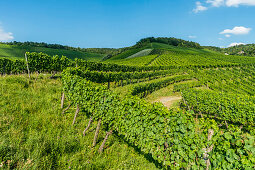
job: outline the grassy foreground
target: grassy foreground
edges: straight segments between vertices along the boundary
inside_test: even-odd
[[[60,108],[61,86],[60,80],[51,80],[48,75],[41,75],[36,82],[34,78],[29,82],[27,76],[12,76],[0,77],[0,164],[0,168],[9,169],[17,168],[18,169],[111,169],[158,169],[147,156],[140,153],[123,141],[117,135],[111,135],[106,143],[104,152],[101,154],[98,153],[98,149],[106,133],[102,128],[100,131],[98,142],[95,148],[92,148],[92,144],[96,127],[96,123],[94,122],[89,133],[85,136],[81,135],[89,120],[86,116],[84,112],[80,112],[77,118],[74,126],[72,126],[73,116],[74,118],[75,108],[70,108],[63,116]],[[69,104],[66,101],[65,107]]]

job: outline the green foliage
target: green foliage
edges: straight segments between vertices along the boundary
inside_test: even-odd
[[[193,74],[194,77],[198,79],[201,83],[206,85],[209,88],[213,90],[218,91],[230,93],[235,93],[247,95],[254,95],[255,93],[255,89],[253,85],[255,81],[254,82],[255,69],[254,65],[248,65],[241,67],[224,68],[197,70],[199,69],[194,69],[194,72],[190,71],[190,74]]]
[[[75,59],[75,61],[71,60],[64,56],[60,57],[56,55],[52,57],[44,53],[34,53],[36,52],[31,53],[27,52],[26,55],[27,55],[28,63],[30,71],[34,72],[35,71],[42,72],[61,71],[66,68],[70,66],[77,66],[84,67],[89,70],[102,71],[114,71],[131,72],[138,71],[165,70],[170,69],[175,67],[169,66],[166,67],[156,66],[147,67],[143,66],[139,67],[133,66],[129,66],[113,64],[102,63],[98,62],[93,62],[81,59]],[[12,60],[5,58],[0,58],[0,73],[3,74],[8,74],[13,73],[11,74],[22,73],[27,72],[26,62],[23,60]]]
[[[255,44],[248,44],[244,45],[239,45],[231,47],[226,48],[222,48],[207,46],[205,48],[215,51],[229,54],[230,55],[235,55],[246,56],[250,56],[254,57],[255,55]]]
[[[34,72],[34,71],[45,72],[57,71],[61,71],[66,68],[72,66],[73,66],[74,63],[69,59],[67,57],[63,56],[61,58],[58,56],[54,56],[52,57],[46,54],[42,53],[26,53],[30,70]]]
[[[193,78],[189,75],[178,75],[176,76],[163,78],[163,79],[156,80],[152,82],[147,83],[143,83],[136,85],[130,90],[130,94],[135,95],[139,95],[143,97],[144,97],[149,93],[150,93],[159,89],[167,86],[174,83],[183,81],[192,79]]]
[[[134,71],[136,72],[105,72],[93,71],[87,70],[87,67],[82,68],[84,69],[70,68],[66,69],[72,74],[75,74],[87,79],[93,82],[101,83],[110,82],[118,82],[122,80],[136,80],[149,78],[149,79],[158,77],[163,76],[175,74],[183,71],[180,69],[163,70],[154,72],[155,71],[140,72]]]
[[[122,65],[133,66],[148,66],[152,60],[153,61],[156,57],[157,59],[158,55],[148,55],[150,56],[145,56],[132,58],[128,58],[120,60],[113,60],[115,61],[111,60],[113,61],[107,60],[106,62]]]
[[[196,81],[194,82],[189,82],[181,84],[178,84],[174,85],[174,89],[173,90],[174,92],[178,92],[188,89],[201,86],[205,83],[197,81]]]
[[[187,51],[165,51],[165,52],[153,61],[150,65],[153,66],[166,65],[183,66],[198,65],[208,67],[221,67],[232,66],[240,64],[248,64],[255,63],[255,59],[251,57],[230,56],[220,55],[222,54],[206,53],[191,53]]]
[[[4,58],[0,58],[0,74],[7,74],[16,73],[20,73],[24,72],[25,68],[26,70],[25,62],[22,60],[11,60]]]
[[[184,90],[182,94],[184,99],[189,107],[192,107],[193,111],[200,112],[214,116],[218,119],[224,120],[235,123],[239,123],[244,125],[248,124],[250,125],[254,125],[255,119],[255,102],[254,104],[255,99],[254,97],[247,95],[240,95],[224,93],[220,93],[212,91],[204,91],[196,90],[192,89],[194,90]]]
[[[239,131],[232,130],[228,131],[220,130],[216,122],[210,119],[201,119],[199,123],[193,118],[193,112],[177,112],[169,111],[160,104],[150,104],[137,97],[131,96],[127,96],[122,99],[117,95],[111,92],[99,85],[91,82],[77,75],[69,70],[65,70],[62,74],[63,87],[66,95],[72,102],[76,103],[89,113],[95,119],[102,119],[103,124],[109,129],[113,130],[125,140],[137,147],[143,152],[147,154],[151,154],[154,159],[167,168],[174,169],[190,168],[195,169],[199,167],[204,169],[206,166],[204,152],[204,148],[213,146],[212,151],[209,155],[209,159],[213,163],[211,167],[219,169],[224,168],[241,168],[239,169],[254,167],[255,163],[254,157],[255,153],[253,148],[255,147],[254,138],[248,134],[244,134]],[[209,129],[213,129],[215,134],[212,141],[207,139]],[[246,141],[246,135],[249,139],[245,145],[240,143],[238,140]],[[239,139],[235,141],[231,139]],[[222,161],[216,161],[220,159]]]
[[[149,43],[157,42],[158,43],[166,44],[175,46],[188,47],[197,48],[201,48],[201,46],[197,43],[189,41],[187,41],[180,39],[174,38],[160,37],[156,38],[152,37],[148,37],[148,38],[141,39],[141,40],[137,42],[135,46],[138,47],[142,47],[148,44]]]

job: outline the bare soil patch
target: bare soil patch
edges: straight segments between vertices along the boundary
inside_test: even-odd
[[[170,96],[166,97],[162,97],[156,100],[155,102],[160,102],[165,106],[168,108],[169,108],[176,102],[182,99],[182,97],[180,96]]]

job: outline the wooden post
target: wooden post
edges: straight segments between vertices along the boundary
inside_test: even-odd
[[[203,113],[202,115],[201,110],[199,113],[201,117],[202,119],[203,117]]]
[[[39,72],[37,70],[37,75],[35,81],[36,82],[38,78],[39,74]]]
[[[93,147],[95,147],[98,136],[101,124],[101,119],[99,119],[98,122],[95,134],[93,142]]]
[[[91,115],[89,122],[87,126],[83,132],[83,136],[85,136],[86,132],[89,128],[92,122],[93,118]]]
[[[207,168],[206,166],[206,170],[209,170],[210,165],[211,165],[210,161],[208,157],[209,157],[209,154],[208,153],[212,151],[214,145],[209,146],[211,147],[208,146],[207,148],[203,148],[204,152],[204,157],[206,164]],[[214,130],[212,129],[208,129],[208,141],[210,141],[211,140],[214,133]]]
[[[108,81],[108,89],[110,89],[110,81]]]
[[[30,80],[30,72],[29,68],[28,61],[26,53],[25,52],[25,57],[27,68],[28,73],[29,77]]]
[[[79,110],[79,105],[77,104],[76,112],[74,117],[72,125],[74,125],[74,124],[76,120],[76,118],[78,114],[80,109]]]
[[[112,134],[112,130],[108,132],[107,132],[103,142],[102,143],[99,149],[99,153],[102,153],[103,151],[104,146],[110,134]]]
[[[225,123],[227,130],[228,128],[228,124],[226,120],[225,119]]]
[[[184,104],[188,107],[189,112],[190,110],[190,108],[186,101],[183,97],[182,91],[181,93]]]
[[[64,92],[62,93],[61,102],[61,109],[63,109],[65,96]]]
[[[71,107],[72,103],[70,104],[69,105],[66,109],[65,108],[62,112],[63,115],[70,107]]]

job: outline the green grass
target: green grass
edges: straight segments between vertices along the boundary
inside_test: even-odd
[[[62,56],[62,55],[66,56],[71,59],[80,58],[92,61],[100,61],[104,56],[105,55],[94,53],[90,53],[77,51],[60,49],[46,48],[42,47],[38,47],[24,46],[26,47],[13,45],[0,44],[0,57],[6,57],[16,59],[22,58],[23,60],[25,52],[41,52],[45,53],[49,55],[57,55]]]
[[[183,84],[189,82],[194,82],[197,80],[185,80],[187,81],[177,82],[179,83],[170,84],[169,86],[165,87],[153,92],[147,96],[145,97],[146,101],[150,102],[154,102],[156,100],[162,97],[175,96],[180,96],[180,93],[178,92],[173,92],[174,86],[174,85]]]
[[[114,63],[117,64],[123,65],[136,66],[145,66],[147,65],[157,57],[159,55],[147,55],[149,56],[136,57],[132,58],[128,58],[120,60],[115,60]]]
[[[48,79],[49,75],[40,75],[37,81],[34,80],[35,76],[33,74],[33,79],[29,82],[27,77],[23,76],[12,76],[0,77],[0,133],[0,166],[5,169],[11,168],[22,169],[114,169],[157,169],[155,165],[148,158],[126,143],[122,139],[115,135],[111,135],[107,141],[104,152],[101,154],[98,153],[98,149],[106,133],[102,128],[100,131],[98,142],[95,148],[91,147],[97,122],[94,122],[91,128],[92,132],[89,132],[86,136],[82,136],[82,132],[87,125],[88,119],[83,111],[79,113],[75,125],[71,125],[76,108],[72,108],[63,115],[61,114],[62,110],[60,108],[61,84],[60,80],[54,80]],[[65,107],[69,104],[66,101]]]
[[[109,62],[113,62],[117,60],[124,59],[134,54],[135,54],[140,51],[144,49],[139,49],[141,48],[137,49],[133,49],[122,52],[122,53],[112,57],[109,59],[105,61]]]
[[[132,55],[127,58],[133,58],[138,57],[147,56],[151,53],[152,49],[143,49],[145,50],[139,51],[139,52]]]

